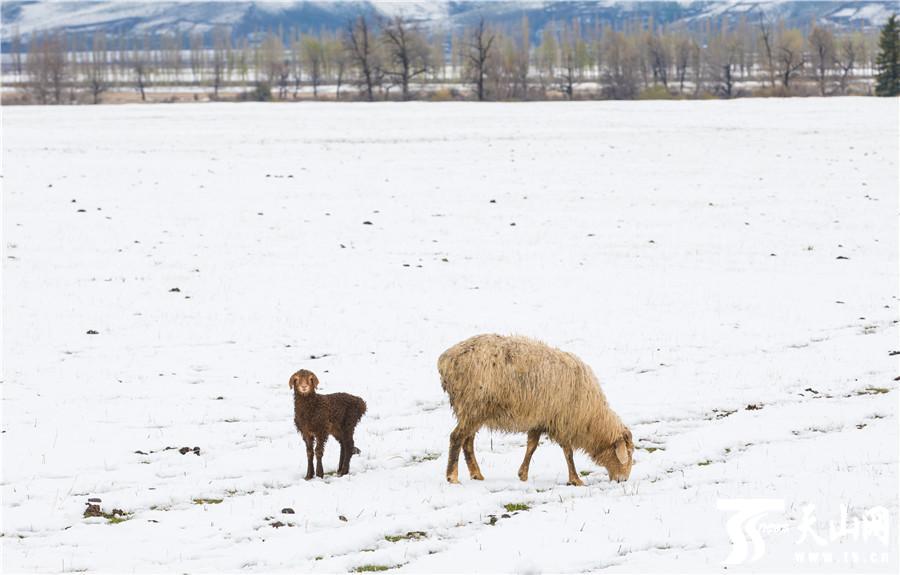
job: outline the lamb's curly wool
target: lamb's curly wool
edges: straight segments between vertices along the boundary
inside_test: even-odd
[[[337,439],[341,447],[338,471],[339,477],[348,473],[351,457],[359,452],[354,443],[354,430],[367,408],[365,401],[358,397],[346,393],[318,394],[316,391],[320,381],[313,372],[302,369],[293,374],[288,383],[294,394],[294,422],[306,445],[307,459],[307,481],[314,476],[324,477],[322,461],[325,443],[330,435]],[[316,457],[315,471],[313,465],[313,453]]]
[[[458,454],[462,447],[472,479],[483,479],[474,454],[474,436],[482,426],[506,432],[528,432],[528,448],[518,476],[523,480],[527,479],[530,460],[541,434],[545,433],[563,448],[569,468],[569,484],[583,484],[575,470],[572,455],[574,449],[582,449],[599,465],[606,467],[612,479],[627,480],[632,464],[633,445],[631,433],[609,406],[596,378],[590,368],[575,356],[526,337],[486,334],[473,337],[455,345],[441,355],[437,363],[443,388],[447,393],[459,424],[451,435],[447,481],[458,482]]]

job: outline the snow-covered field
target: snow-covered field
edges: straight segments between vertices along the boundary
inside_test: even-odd
[[[503,104],[246,104],[7,108],[3,110],[3,188],[2,571],[230,572],[239,571],[343,572],[380,566],[413,572],[724,570],[726,557],[741,559],[726,530],[728,499],[746,499],[748,557],[727,569],[839,570],[897,569],[898,465],[898,249],[898,101],[838,98],[734,101]],[[612,405],[634,432],[636,464],[628,483],[614,484],[582,454],[575,458],[587,486],[567,487],[563,452],[545,441],[535,456],[527,484],[516,479],[526,437],[482,431],[475,440],[485,482],[445,483],[446,448],[454,421],[436,373],[436,356],[455,342],[480,332],[523,333],[576,353],[595,369]],[[305,451],[293,425],[289,375],[301,367],[317,372],[325,392],[346,391],[364,396],[370,409],[359,427],[350,477],[305,481]],[[96,496],[103,511],[124,510],[115,520],[82,517],[88,499]],[[338,446],[332,439],[326,452],[326,473],[337,466]],[[755,497],[781,500],[784,510],[767,511]]]

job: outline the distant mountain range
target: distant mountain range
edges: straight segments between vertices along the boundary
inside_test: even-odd
[[[783,18],[787,24],[805,28],[813,21],[843,28],[870,29],[883,24],[891,13],[898,11],[898,0],[821,1],[769,0],[673,1],[474,1],[229,1],[92,1],[11,0],[0,3],[3,47],[7,47],[17,29],[25,41],[34,31],[53,30],[86,33],[105,31],[112,34],[138,35],[146,33],[207,31],[217,26],[228,26],[237,39],[260,31],[297,28],[304,31],[343,27],[350,18],[359,14],[389,16],[402,13],[430,27],[451,30],[470,25],[482,17],[494,25],[516,26],[526,14],[535,35],[549,22],[580,20],[584,25],[599,21],[616,26],[639,21],[699,28],[708,20],[724,19],[733,23],[745,18],[755,21],[763,11],[775,18]]]

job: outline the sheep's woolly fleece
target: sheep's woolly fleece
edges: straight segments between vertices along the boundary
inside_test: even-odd
[[[438,369],[443,387],[460,424],[464,428],[483,425],[495,430],[524,433],[533,429],[544,429],[556,440],[565,445],[607,447],[621,437],[624,429],[622,421],[609,406],[596,377],[589,367],[574,355],[523,336],[504,337],[494,334],[484,334],[464,340],[444,352],[438,359]]]

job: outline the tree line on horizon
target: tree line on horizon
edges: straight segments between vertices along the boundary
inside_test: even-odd
[[[482,19],[476,25],[449,34],[425,28],[402,15],[387,19],[359,15],[340,29],[310,33],[274,31],[235,41],[229,29],[220,26],[208,32],[146,34],[138,38],[97,32],[89,36],[52,32],[33,34],[26,48],[16,32],[3,70],[7,86],[16,86],[21,104],[102,103],[110,93],[134,90],[145,101],[149,93],[190,89],[211,99],[276,100],[322,99],[351,100],[499,100],[683,98],[868,94],[891,95],[890,81],[883,81],[885,70],[897,77],[897,23],[893,15],[879,36],[875,33],[838,31],[814,23],[805,31],[760,15],[757,20],[743,19],[734,26],[709,20],[700,32],[656,26],[652,22],[628,24],[618,31],[607,25],[584,26],[578,21],[548,24],[534,37],[527,17],[523,17],[517,29],[491,26]]]

